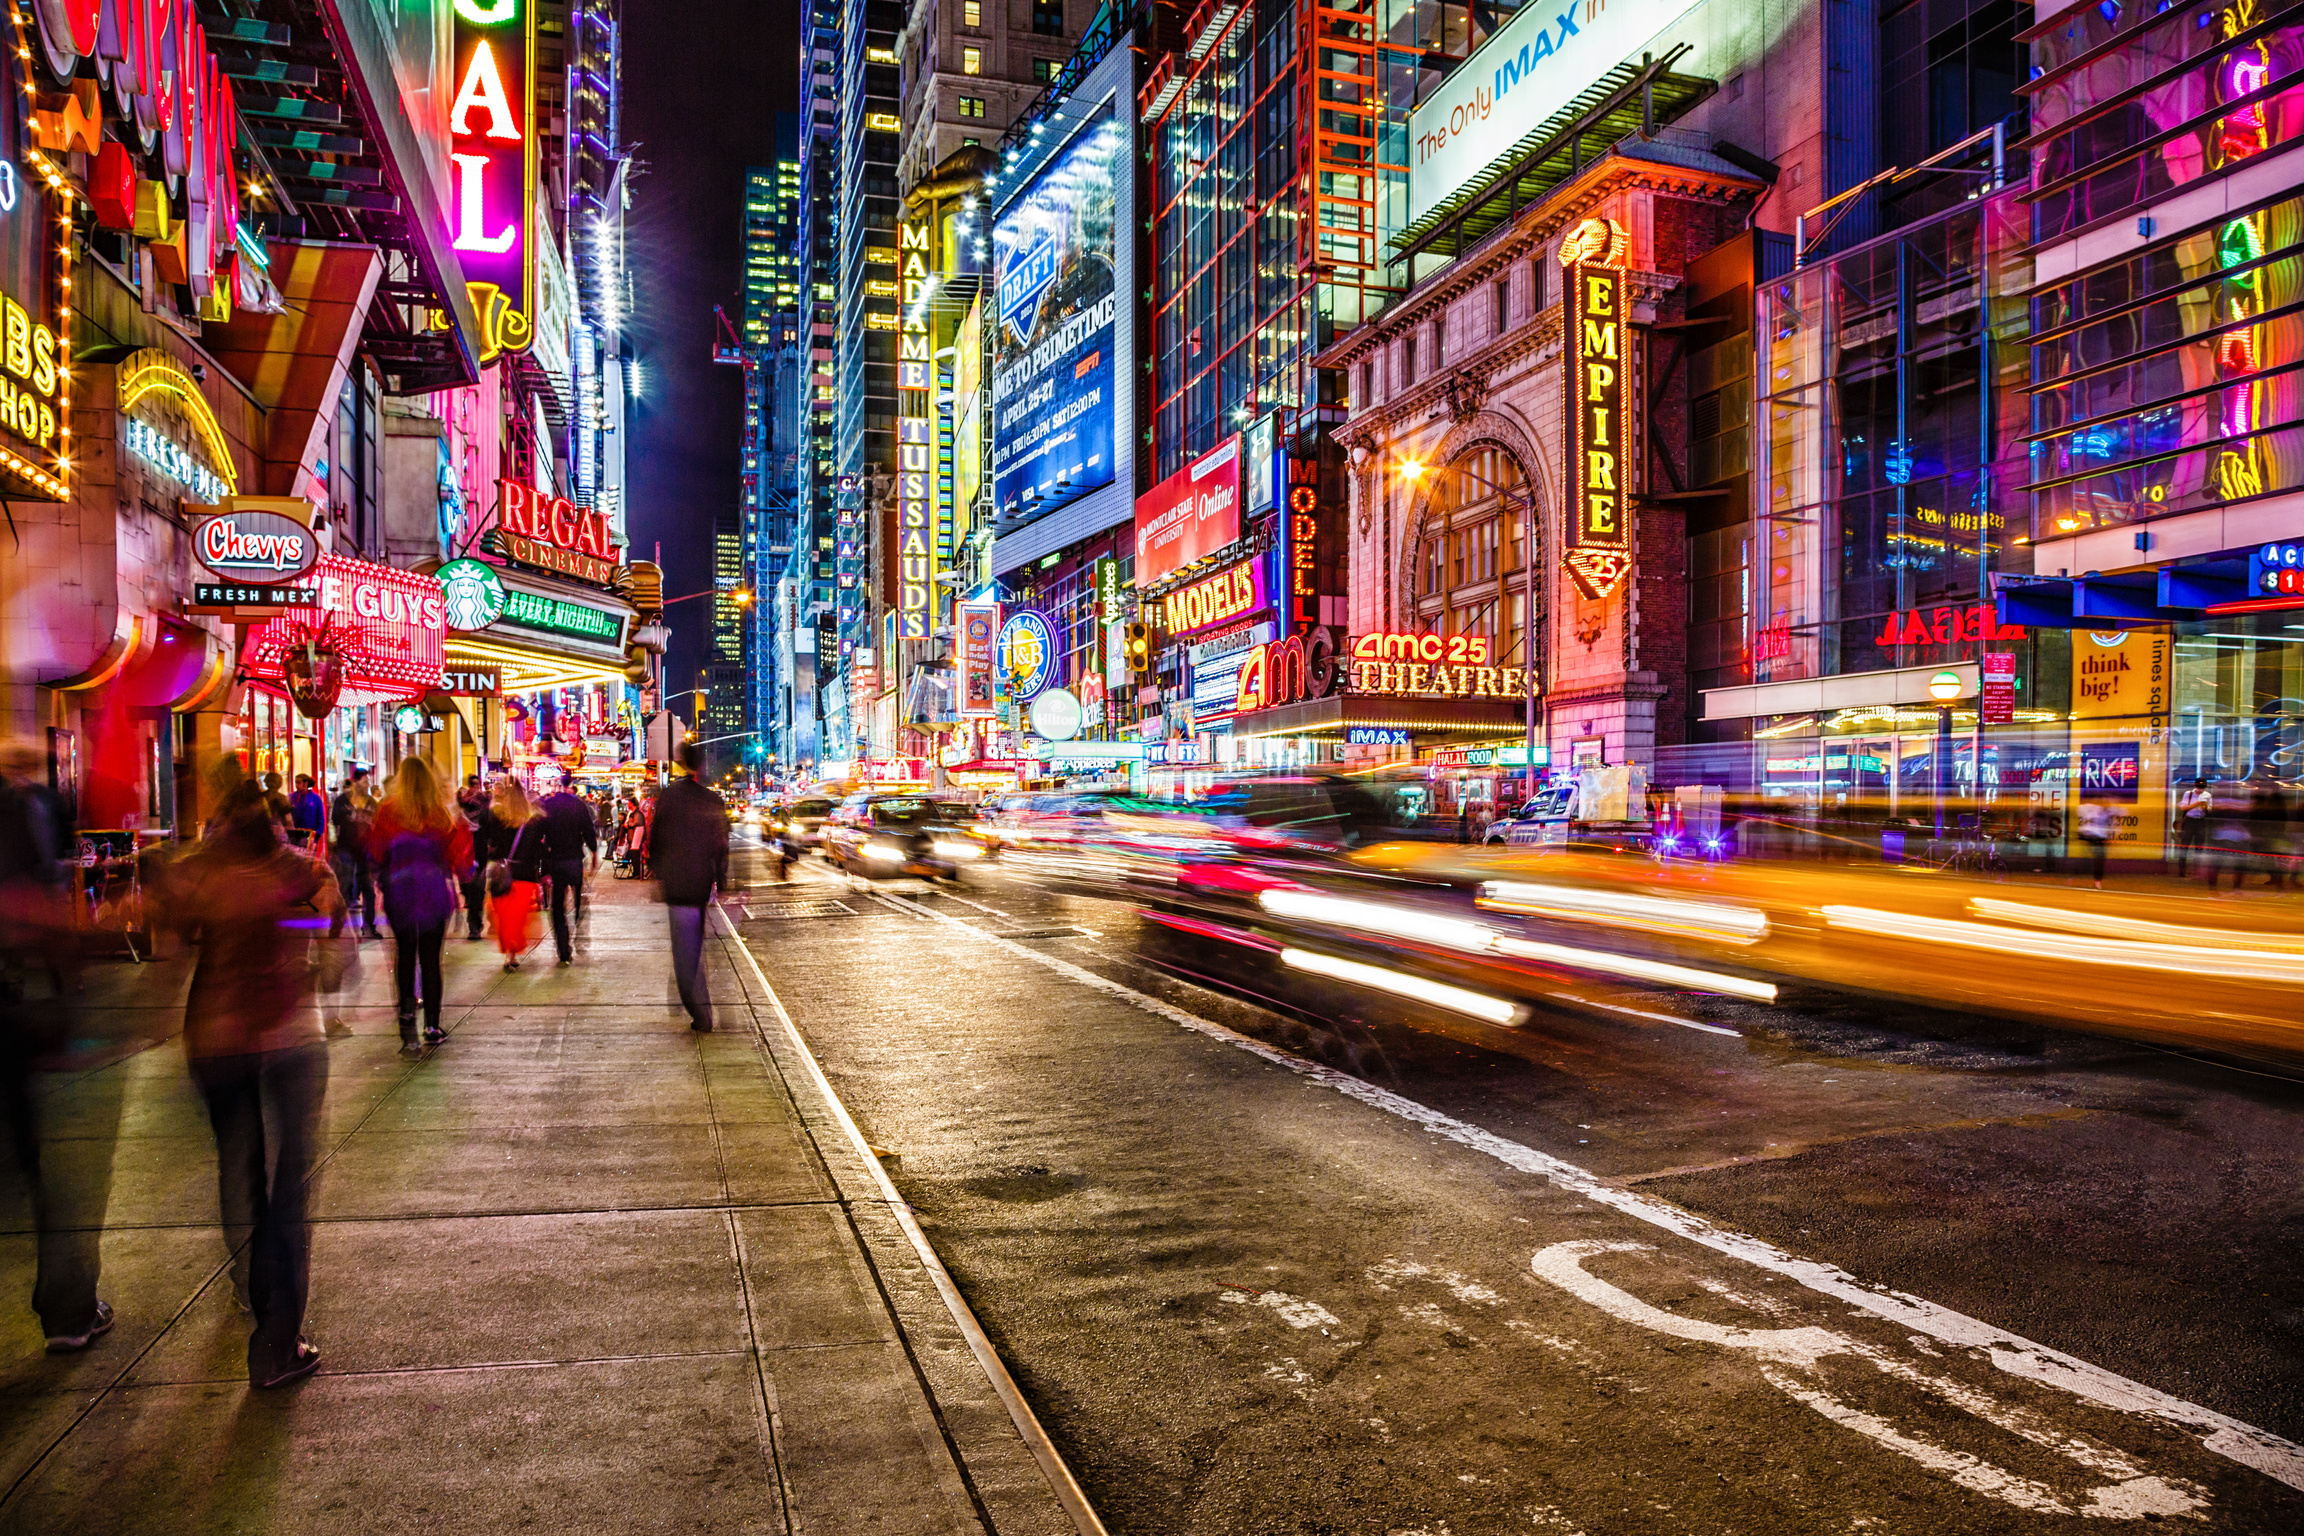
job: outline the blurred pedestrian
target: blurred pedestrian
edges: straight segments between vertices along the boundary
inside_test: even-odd
[[[2090,800],[2080,804],[2077,820],[2077,835],[2085,847],[2093,888],[2102,889],[2108,848],[2115,834],[2116,820],[2112,807],[2100,801]]]
[[[312,774],[298,774],[295,779],[296,791],[290,798],[290,823],[292,839],[296,844],[317,854],[321,853],[326,824],[327,801],[318,793]]]
[[[508,776],[498,782],[493,801],[489,841],[493,858],[488,877],[491,920],[507,971],[518,970],[520,960],[534,941],[532,924],[543,877],[546,836],[543,818],[534,810],[521,784]]]
[[[480,941],[484,935],[484,915],[487,897],[486,872],[489,859],[488,828],[491,818],[489,797],[478,774],[468,776],[457,796],[457,809],[464,819],[471,835],[474,859],[461,884],[468,941]]]
[[[544,799],[540,808],[546,824],[546,874],[550,884],[551,923],[559,965],[571,965],[573,957],[570,906],[574,905],[576,919],[581,919],[587,855],[591,872],[599,865],[599,832],[590,804],[564,786]]]
[[[309,1289],[309,1209],[327,1074],[325,1045],[313,1009],[301,1005],[305,950],[291,913],[313,897],[327,878],[318,864],[284,846],[254,784],[228,796],[215,832],[173,871],[168,885],[172,915],[200,948],[188,995],[184,1044],[193,1080],[207,1107],[217,1144],[220,1203],[236,1289],[255,1321],[247,1352],[249,1379],[258,1387],[279,1387],[312,1374],[320,1353],[302,1334]]]
[[[417,1054],[418,973],[422,974],[423,1046],[438,1046],[446,1038],[441,1023],[443,997],[442,950],[446,929],[458,906],[458,883],[473,861],[470,825],[453,810],[432,767],[421,758],[403,759],[369,832],[368,844],[394,937],[397,1010],[403,1055]]]
[[[2205,867],[2207,884],[2212,893],[2220,888],[2222,877],[2228,870],[2235,894],[2243,887],[2253,846],[2251,823],[2254,809],[2254,792],[2244,779],[2217,780],[2210,788],[2211,799],[2207,817]]]
[[[264,803],[268,812],[284,832],[293,824],[293,809],[291,801],[285,792],[285,781],[278,771],[268,771],[262,777]]]
[[[29,738],[0,744],[0,1111],[5,1113],[12,1150],[30,1189],[37,1243],[32,1303],[52,1354],[82,1351],[115,1324],[112,1307],[98,1297],[101,1247],[121,1105],[118,1073],[85,1073],[69,1140],[49,1120],[51,1086],[79,1064],[71,1060],[76,984],[70,899],[63,861],[72,832],[63,805],[45,781],[43,751]]]
[[[2212,798],[2206,777],[2197,777],[2178,796],[2173,830],[2176,852],[2175,865],[2178,878],[2185,878],[2190,865],[2204,847]]]
[[[377,892],[366,839],[375,810],[368,768],[351,768],[345,787],[331,803],[329,817],[333,838],[331,861],[338,879],[345,909],[331,922],[330,937],[341,932],[348,917],[358,908],[366,938],[381,939],[376,920]]]
[[[706,921],[715,890],[725,886],[730,828],[724,800],[701,783],[704,758],[701,746],[690,742],[679,750],[683,773],[658,798],[647,836],[647,851],[668,915],[674,969],[680,997],[696,1032],[709,1032],[715,1027],[702,948]]]

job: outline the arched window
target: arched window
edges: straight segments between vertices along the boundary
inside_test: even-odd
[[[1481,445],[1438,472],[1427,511],[1421,545],[1412,562],[1414,601],[1411,627],[1432,633],[1481,635],[1489,640],[1498,664],[1520,666],[1527,623],[1523,541],[1529,489],[1516,459],[1497,447]]]

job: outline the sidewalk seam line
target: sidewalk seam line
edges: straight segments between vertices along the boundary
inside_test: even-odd
[[[922,1230],[830,1082],[733,920],[717,907],[727,938],[744,958],[766,1000],[835,1121],[879,1188],[880,1198],[897,1221],[982,1370],[1009,1413],[1016,1430],[1042,1471],[1052,1493],[1082,1536],[1108,1536],[1106,1529]],[[923,1373],[920,1381],[971,1495],[984,1509],[971,1475]],[[897,1331],[917,1374],[921,1372],[910,1341],[900,1326]],[[858,1242],[880,1286],[878,1268],[858,1230]],[[987,1531],[993,1528],[987,1510],[983,1516]],[[847,1214],[853,1232],[853,1211]]]

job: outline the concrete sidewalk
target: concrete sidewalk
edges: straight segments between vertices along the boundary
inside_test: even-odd
[[[100,1288],[119,1324],[82,1356],[48,1357],[30,1306],[34,1248],[29,1201],[11,1162],[0,1183],[0,1531],[451,1531],[914,1532],[1054,1536],[1074,1529],[852,1144],[723,933],[710,956],[720,1032],[696,1035],[678,1009],[654,889],[600,875],[573,969],[555,968],[548,936],[519,973],[504,973],[494,943],[448,940],[448,1043],[416,1064],[398,1058],[389,943],[369,942],[331,1009],[349,1031],[332,1037],[308,1331],[325,1355],[319,1375],[281,1393],[252,1393],[218,1218],[214,1144],[177,1040],[188,960],[100,964],[88,972],[88,1032],[121,1040],[108,1063],[51,1084],[64,1154],[100,1161],[108,1102],[121,1102]]]

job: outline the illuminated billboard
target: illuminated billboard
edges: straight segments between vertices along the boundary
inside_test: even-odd
[[[1092,117],[1004,212],[993,228],[994,283],[998,306],[992,365],[993,441],[990,470],[999,515],[1029,519],[1115,479],[1116,323],[1122,295],[1116,272],[1117,178],[1129,135],[1109,105]]]

